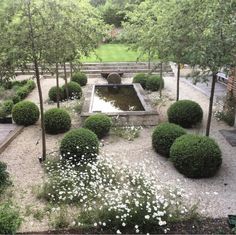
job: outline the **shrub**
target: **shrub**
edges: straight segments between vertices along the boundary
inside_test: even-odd
[[[20,217],[19,211],[14,208],[11,203],[4,203],[0,205],[0,234],[15,234],[17,230],[20,226],[22,220]]]
[[[11,114],[13,106],[14,106],[14,104],[12,100],[7,100],[3,102],[3,107],[7,115]]]
[[[156,152],[159,153],[164,156],[169,157],[169,155],[170,149],[175,140],[179,137],[187,133],[186,132],[182,127],[181,127],[175,124],[167,123],[162,123],[155,128],[152,135],[152,145]]]
[[[35,82],[33,80],[29,80],[27,81],[25,86],[26,86],[29,92],[33,90],[36,86]]]
[[[27,97],[27,96],[29,93],[29,92],[26,86],[22,86],[24,87],[20,87],[18,90],[17,88],[16,95],[20,97],[21,101],[22,100]]]
[[[87,83],[87,77],[85,73],[80,72],[76,72],[76,73],[72,75],[71,80],[72,81],[77,83],[81,86],[85,86]]]
[[[176,139],[170,150],[170,155],[172,162],[173,160],[174,165],[178,171],[188,177],[193,178],[203,178],[210,177],[216,174],[221,165],[222,161],[220,148],[214,140],[208,137],[203,136],[199,136],[187,134]]]
[[[152,75],[148,77],[146,81],[146,88],[149,90],[153,91],[157,91],[161,88],[164,88],[164,81],[160,76],[156,75]]]
[[[0,192],[1,194],[4,189],[6,185],[7,186],[10,183],[9,178],[9,174],[6,169],[7,169],[7,165],[4,163],[0,161]]]
[[[39,117],[39,109],[35,103],[28,101],[22,101],[14,105],[12,112],[12,117],[16,124],[26,126],[34,124],[38,121]]]
[[[54,87],[51,87],[48,93],[49,99],[55,102],[57,102],[57,86],[52,86]],[[64,92],[62,88],[60,86],[59,89],[59,101],[62,101],[64,97]]]
[[[82,161],[86,158],[87,159],[95,159],[97,154],[98,154],[98,150],[99,144],[97,136],[91,131],[87,129],[81,128],[80,129],[76,129],[72,130],[66,134],[61,142],[60,149],[61,154],[63,158],[68,159],[69,159],[75,162]]]
[[[106,115],[102,114],[96,114],[94,115],[89,117],[85,120],[84,127],[94,132],[97,136],[100,139],[107,135],[111,127],[112,121],[111,123],[111,119]]]
[[[82,95],[82,90],[79,84],[75,82],[72,81],[67,84],[69,96],[69,98],[75,98],[80,99]],[[66,88],[64,84],[62,87],[64,95],[65,98],[66,96]]]
[[[65,110],[57,108],[53,108],[45,112],[44,116],[45,120],[45,128],[46,132],[50,134],[54,134],[63,133],[69,130],[71,126],[71,120],[70,116]]]
[[[21,101],[21,99],[18,95],[14,95],[12,98],[13,103],[15,104]]]
[[[108,84],[121,84],[121,76],[117,73],[110,73],[107,78]]]
[[[143,88],[144,90],[146,87],[146,82],[148,77],[147,74],[143,73],[140,73],[136,75],[135,76],[133,79],[133,83],[140,83],[140,84]]]
[[[169,122],[177,124],[183,127],[189,128],[198,123],[202,121],[203,116],[203,112],[202,109],[199,104],[193,101],[189,100],[181,100],[176,102],[170,106],[167,112],[168,114],[168,118]]]

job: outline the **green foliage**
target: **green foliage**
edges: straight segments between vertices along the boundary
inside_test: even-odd
[[[52,86],[54,87],[51,87],[48,93],[48,95],[50,99],[51,100],[55,102],[57,102],[57,86]],[[59,101],[62,101],[64,98],[64,92],[62,88],[60,86],[59,89]]]
[[[96,159],[96,155],[98,154],[99,148],[99,144],[97,136],[91,131],[87,129],[81,128],[80,129],[76,129],[72,130],[65,135],[61,142],[60,149],[61,154],[63,158],[71,160],[75,162],[82,161],[89,159]]]
[[[17,88],[16,95],[20,97],[21,101],[22,100],[28,96],[28,95],[36,86],[35,82],[32,80],[28,80],[25,85],[21,86],[18,90]],[[22,84],[24,84],[23,82]]]
[[[13,103],[15,104],[21,101],[21,99],[18,95],[14,95],[12,98]]]
[[[169,157],[170,149],[175,140],[179,137],[187,133],[186,132],[182,127],[181,127],[175,124],[167,123],[161,123],[163,124],[159,124],[154,130],[152,136],[152,145],[156,152],[159,153],[164,156]]]
[[[96,114],[89,117],[85,120],[84,127],[94,132],[97,136],[100,139],[106,136],[109,132],[112,124],[111,120],[107,115],[103,114]]]
[[[39,110],[38,106],[34,103],[29,101],[22,101],[14,105],[12,112],[12,117],[16,124],[21,125],[28,126],[34,124],[38,121],[39,117]]]
[[[177,124],[183,127],[189,128],[201,122],[203,117],[203,111],[200,105],[197,103],[193,101],[189,100],[180,100],[171,105],[167,111],[168,117],[169,122]]]
[[[138,73],[140,74],[136,74],[133,79],[133,83],[140,83],[144,90],[146,87],[146,82],[148,78],[148,75],[144,73]]]
[[[11,203],[2,203],[4,204],[0,204],[0,234],[15,234],[18,228],[19,228],[22,221],[22,220],[20,217],[19,211],[14,208]]]
[[[9,177],[9,173],[7,171],[7,165],[4,163],[0,161],[0,193],[2,193],[4,191],[5,187],[9,185],[10,184]]]
[[[45,130],[47,133],[52,134],[56,134],[63,133],[69,130],[71,126],[71,120],[70,116],[65,110],[57,108],[52,108],[45,112],[44,116]]]
[[[69,98],[74,99],[74,98],[76,99],[80,99],[82,95],[82,91],[81,86],[77,83],[72,81],[68,83],[67,86],[68,88]],[[64,93],[64,97],[66,97],[66,88],[64,84],[62,87]]]
[[[77,72],[73,74],[71,78],[71,81],[76,82],[81,86],[85,86],[87,83],[87,77],[85,73],[79,72]]]
[[[146,89],[153,91],[158,91],[159,89],[163,89],[164,87],[164,80],[158,75],[152,75],[148,76],[148,77],[146,81]]]
[[[121,76],[117,73],[110,73],[107,78],[108,84],[121,84]]]
[[[214,176],[219,169],[222,163],[221,151],[217,143],[212,139],[208,137],[186,134],[176,139],[170,150],[170,155],[172,162],[173,160],[174,165],[178,171],[188,177],[193,178],[203,178],[210,177]]]
[[[5,111],[8,115],[11,114],[12,109],[14,105],[14,104],[12,100],[7,100],[3,102],[3,106]]]

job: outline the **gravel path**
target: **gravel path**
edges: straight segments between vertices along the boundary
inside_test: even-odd
[[[199,201],[199,208],[205,214],[214,217],[224,217],[231,213],[235,214],[236,208],[236,186],[235,182],[236,178],[236,149],[230,146],[219,132],[220,129],[232,129],[223,124],[213,120],[211,132],[211,136],[216,139],[220,145],[223,155],[223,165],[217,176],[210,179],[193,180],[185,178],[176,171],[168,160],[159,156],[152,150],[151,143],[151,135],[154,128],[145,128],[140,132],[140,137],[131,142],[112,136],[105,139],[105,144],[102,148],[102,152],[107,152],[115,158],[122,161],[137,162],[147,159],[154,162],[154,165],[147,165],[147,168],[155,166],[156,176],[162,184],[178,185],[190,193],[195,201]],[[20,207],[24,214],[27,206],[34,206],[40,209],[43,208],[43,203],[36,199],[33,189],[35,186],[41,184],[45,175],[41,166],[38,161],[41,151],[41,143],[40,126],[38,122],[36,125],[25,128],[23,132],[18,136],[0,156],[0,160],[6,162],[14,184],[14,197],[16,202]],[[185,83],[181,81],[180,88],[180,99],[191,99],[197,101],[201,105],[204,110],[204,121],[199,130],[193,130],[194,133],[204,134],[208,104],[207,98],[201,93]],[[25,219],[20,231],[43,231],[48,229],[48,222],[45,218],[42,222],[37,221],[31,215]],[[42,79],[42,87],[45,104],[45,109],[56,106],[47,104],[47,96],[49,88],[55,85],[55,79]],[[175,79],[172,77],[166,77],[164,95],[168,95],[174,99],[175,95]],[[50,152],[58,150],[58,144],[63,135],[59,135],[53,136],[47,135],[47,148]],[[37,88],[30,95],[28,99],[39,104]],[[165,111],[168,105],[162,107],[162,120],[166,118]],[[151,93],[151,97],[159,96],[155,93]],[[96,79],[96,83],[105,81]],[[89,83],[94,83],[95,80],[90,80]],[[130,79],[126,79],[125,82],[130,82]]]

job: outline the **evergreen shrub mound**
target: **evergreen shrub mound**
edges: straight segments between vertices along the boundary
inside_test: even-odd
[[[12,98],[13,103],[15,104],[21,101],[21,99],[18,95],[14,95]]]
[[[56,134],[63,133],[69,130],[71,126],[71,120],[70,116],[65,110],[58,108],[52,108],[45,112],[44,117],[45,125],[45,129],[47,133],[52,134]]]
[[[206,178],[214,176],[219,169],[222,163],[221,151],[217,143],[212,139],[208,137],[186,134],[176,139],[172,146],[170,150],[170,157],[174,164],[174,165],[179,172],[190,178]]]
[[[158,91],[159,89],[163,89],[164,87],[164,80],[158,75],[150,75],[152,76],[148,76],[146,82],[146,89],[149,90],[154,91]]]
[[[197,103],[193,101],[189,100],[181,100],[176,102],[170,106],[167,112],[169,122],[174,123],[186,128],[191,128],[192,126],[197,124],[201,122],[203,117],[203,111],[200,105]]]
[[[9,180],[9,174],[6,169],[7,169],[7,165],[4,163],[0,161],[0,193],[2,193],[2,192],[7,185],[8,185],[10,181]]]
[[[75,99],[80,99],[82,95],[82,91],[81,86],[77,83],[72,81],[67,84],[69,96],[70,100],[71,99],[77,98]],[[64,97],[67,97],[66,92],[66,88],[64,84],[62,87],[64,95]]]
[[[71,160],[74,162],[93,160],[95,160],[99,151],[99,142],[97,136],[91,131],[87,129],[83,128],[78,128],[80,129],[76,129],[72,130],[65,134],[65,135],[61,142],[60,149],[61,156],[65,159]]]
[[[57,86],[52,86],[54,87],[51,87],[48,93],[49,99],[55,102],[57,102]],[[64,92],[62,88],[60,86],[59,89],[59,101],[62,101],[64,98]]]
[[[78,83],[80,86],[85,86],[87,83],[87,77],[85,73],[79,72],[77,72],[73,74],[71,78],[71,81]]]
[[[22,220],[20,217],[19,211],[14,208],[11,203],[7,202],[5,203],[1,203],[0,206],[0,234],[15,234],[20,226]]]
[[[107,135],[109,132],[112,124],[111,120],[107,115],[103,114],[96,114],[94,115],[89,117],[85,120],[84,127],[94,132],[97,136],[100,139]]]
[[[179,137],[187,133],[186,132],[182,127],[181,127],[175,124],[167,123],[161,123],[163,124],[159,124],[154,130],[152,136],[152,145],[156,152],[164,156],[169,157],[169,155],[170,149],[175,140]]]
[[[144,90],[146,87],[146,83],[148,76],[147,74],[143,73],[138,73],[140,74],[136,74],[133,79],[133,83],[140,83],[140,84],[143,88]]]
[[[38,121],[39,117],[39,109],[35,103],[28,101],[22,101],[16,104],[15,104],[12,110],[12,117],[16,124],[21,125],[27,126],[35,124]]]
[[[14,104],[12,100],[7,100],[3,102],[4,111],[5,111],[7,115],[11,114]]]
[[[117,73],[110,73],[107,78],[108,84],[121,84],[121,76]]]

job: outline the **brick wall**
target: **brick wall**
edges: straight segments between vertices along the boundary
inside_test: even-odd
[[[236,68],[233,68],[231,71],[230,76],[228,82],[227,88],[229,92],[233,92],[235,99],[236,97]]]

